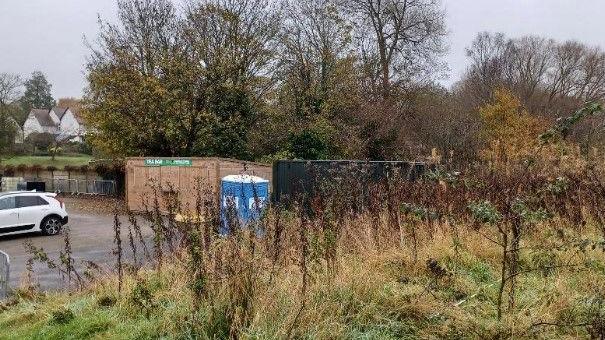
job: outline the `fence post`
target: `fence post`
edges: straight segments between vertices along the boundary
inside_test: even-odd
[[[8,295],[10,272],[10,258],[8,254],[0,250],[0,300],[5,299]]]

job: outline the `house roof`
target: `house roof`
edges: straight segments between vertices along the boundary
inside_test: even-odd
[[[33,114],[41,126],[52,127],[56,127],[57,125],[50,116],[49,111],[45,109],[32,109],[30,113],[31,116]]]
[[[51,110],[56,114],[60,121],[62,119],[64,115],[67,111],[70,108],[57,107],[53,107]]]

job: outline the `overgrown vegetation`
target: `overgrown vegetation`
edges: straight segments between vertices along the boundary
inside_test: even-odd
[[[318,191],[293,200],[290,206],[273,205],[260,218],[243,229],[235,216],[224,214],[233,227],[228,235],[221,235],[221,218],[212,196],[205,195],[202,181],[194,189],[198,198],[192,207],[178,200],[179,193],[165,188],[144,199],[146,212],[140,216],[115,217],[115,268],[105,270],[91,263],[79,263],[72,257],[68,232],[65,237],[65,248],[58,259],[52,259],[41,249],[31,248],[32,260],[44,262],[74,284],[73,293],[39,293],[30,280],[3,305],[0,322],[4,338],[114,337],[119,338],[411,338],[600,338],[605,336],[603,324],[605,292],[600,282],[605,278],[605,215],[603,168],[578,160],[572,169],[540,162],[513,162],[470,167],[461,173],[441,169],[410,183],[404,174],[392,173],[388,180],[373,181],[365,168],[351,169],[322,186]]]
[[[179,10],[168,0],[119,1],[119,25],[102,24],[99,40],[88,65],[90,87],[84,109],[96,132],[92,143],[108,154],[170,156],[214,155],[253,159],[350,157],[380,159],[425,155],[430,147],[439,148],[442,163],[416,182],[393,170],[382,180],[372,179],[367,169],[357,168],[334,174],[320,189],[263,211],[261,218],[243,226],[230,209],[223,215],[201,179],[194,189],[196,202],[186,204],[169,185],[155,186],[152,196],[143,198],[144,214],[115,215],[112,269],[73,258],[68,230],[64,235],[64,248],[56,259],[28,243],[28,272],[23,284],[0,309],[0,338],[172,338],[231,339],[314,338],[322,339],[483,338],[605,338],[605,171],[596,118],[603,110],[598,101],[555,121],[555,117],[587,100],[602,100],[603,78],[602,51],[574,43],[560,44],[540,38],[508,39],[501,35],[480,34],[467,52],[472,62],[464,79],[449,92],[434,85],[444,38],[443,12],[438,1],[195,1]],[[42,262],[70,282],[72,291],[51,293],[37,291],[33,262]],[[96,172],[117,171],[99,163]],[[225,236],[223,218],[232,227]],[[26,165],[8,169],[24,172]],[[423,27],[405,33],[404,27]]]

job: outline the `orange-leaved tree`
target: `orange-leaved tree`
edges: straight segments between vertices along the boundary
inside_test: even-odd
[[[532,158],[539,143],[538,138],[539,134],[544,131],[545,123],[540,119],[529,114],[522,106],[520,100],[508,90],[500,88],[495,91],[493,100],[479,109],[480,115],[483,122],[483,127],[481,133],[486,145],[482,152],[482,157],[487,160],[497,164],[526,160]]]

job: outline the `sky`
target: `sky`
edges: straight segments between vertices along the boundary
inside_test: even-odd
[[[115,0],[0,0],[0,72],[16,73],[26,77],[35,69],[45,73],[52,84],[54,97],[80,97],[86,84],[84,67],[89,50],[84,43],[84,37],[93,42],[98,32],[98,16],[112,23],[116,17]],[[605,11],[605,0],[442,0],[447,13],[448,38],[449,52],[445,59],[450,69],[449,78],[440,81],[447,86],[458,80],[466,67],[465,47],[469,46],[476,34],[481,31],[502,32],[511,38],[534,34],[561,41],[573,39],[592,45],[597,45],[605,49],[605,29],[600,18]]]

